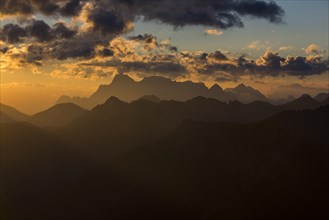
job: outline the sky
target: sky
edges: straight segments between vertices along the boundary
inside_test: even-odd
[[[15,107],[24,112],[32,114],[50,107],[61,95],[78,96],[89,96],[102,84],[109,84],[115,75],[119,73],[127,74],[136,80],[140,80],[144,77],[155,75],[171,78],[172,80],[202,82],[209,86],[216,83],[225,88],[234,87],[241,83],[251,86],[271,98],[285,98],[291,95],[296,97],[306,93],[313,95],[322,92],[328,92],[329,88],[328,57],[329,1],[305,0],[270,1],[256,0],[252,1],[236,0],[194,0],[186,1],[162,0],[158,1],[144,0],[114,0],[104,1],[48,0],[44,1],[30,0],[15,1],[11,0],[2,0],[0,7],[1,30],[0,46],[1,102]]]

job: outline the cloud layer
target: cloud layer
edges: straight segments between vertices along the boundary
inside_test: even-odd
[[[152,21],[157,21],[177,27],[189,25],[199,25],[223,29],[235,27],[243,27],[242,17],[246,16],[264,19],[274,23],[281,23],[284,13],[283,9],[274,2],[270,2],[261,0],[191,0],[187,1],[165,0],[160,0],[156,1],[150,0],[73,0],[26,0],[22,1],[12,0],[2,0],[0,4],[0,17],[16,17],[21,24],[13,23],[7,24],[1,27],[1,40],[9,44],[28,42],[44,43],[44,47],[54,48],[55,53],[51,53],[52,57],[57,59],[78,58],[88,58],[93,57],[96,47],[100,45],[106,45],[117,36],[131,31],[136,20]],[[36,20],[33,16],[40,14],[50,18],[60,19],[59,18],[67,19],[71,18],[76,21],[74,25],[61,22],[51,25],[42,20]],[[74,50],[71,54],[67,50]],[[82,48],[77,48],[80,44]]]
[[[206,53],[202,51],[179,51],[177,47],[171,44],[169,39],[160,41],[154,35],[150,34],[131,36],[126,39],[120,36],[128,33],[133,29],[135,21],[140,20],[148,21],[152,20],[171,25],[175,28],[190,25],[200,25],[213,28],[205,30],[207,34],[222,34],[221,30],[236,27],[243,27],[243,17],[245,16],[268,20],[273,23],[283,23],[284,10],[273,1],[253,0],[191,0],[187,1],[167,0],[94,0],[28,0],[24,1],[8,0],[1,0],[0,13],[1,17],[16,17],[18,22],[8,23],[1,27],[0,51],[3,55],[1,59],[7,67],[20,68],[29,65],[39,66],[48,61],[74,59],[76,63],[64,64],[61,69],[69,71],[77,71],[79,76],[90,77],[91,67],[97,71],[100,67],[104,68],[96,75],[103,76],[108,72],[130,72],[142,75],[160,74],[174,78],[195,75],[203,77],[211,77],[219,81],[236,81],[242,76],[251,75],[256,77],[290,75],[302,77],[315,74],[320,74],[328,70],[328,61],[323,61],[319,48],[315,45],[311,45],[305,49],[308,57],[294,56],[281,57],[277,52],[267,50],[264,55],[255,60],[251,59],[244,55],[230,56],[222,51],[215,51],[211,53]],[[56,20],[55,24],[49,24],[44,20],[39,20],[34,16],[39,14]],[[255,41],[248,47],[256,49],[267,49],[259,46],[259,42]],[[54,75],[60,72],[56,70]]]

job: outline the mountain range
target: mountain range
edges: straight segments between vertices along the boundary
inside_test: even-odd
[[[38,220],[49,219],[161,219],[209,219],[328,219],[328,189],[329,104],[307,110],[287,111],[282,107],[281,111],[265,119],[250,122],[238,123],[208,118],[202,115],[212,113],[210,105],[219,109],[226,105],[249,109],[245,105],[238,102],[227,104],[214,99],[198,97],[187,102],[163,101],[156,103],[143,99],[128,103],[113,97],[63,127],[37,127],[26,122],[14,123],[1,123],[1,146],[2,160],[1,179],[2,189],[7,189],[1,196],[3,219],[13,219],[17,220],[30,219]],[[308,96],[304,96],[288,106],[300,107],[300,101],[313,104],[313,99]],[[271,104],[255,102],[261,106],[271,108]],[[202,116],[194,115],[199,111]],[[173,112],[180,112],[173,116]]]
[[[178,82],[158,76],[147,77],[138,82],[134,80],[127,75],[121,74],[117,74],[109,85],[101,85],[96,92],[89,97],[75,97],[71,98],[67,96],[60,97],[55,104],[64,103],[73,103],[86,109],[91,109],[97,105],[103,103],[112,96],[114,96],[124,101],[129,102],[137,99],[143,96],[148,96],[153,95],[163,100],[168,100],[185,101],[193,98],[199,96],[210,98],[214,98],[224,102],[237,100],[243,103],[248,103],[254,101],[269,101],[265,96],[258,91],[250,87],[243,84],[238,85],[236,88],[223,90],[217,83],[210,88],[206,87],[203,83],[195,83],[190,81],[182,82]]]
[[[89,121],[96,118],[101,121],[105,118],[127,118],[132,117],[139,118],[143,116],[147,121],[162,117],[169,121],[165,123],[173,122],[174,127],[185,119],[199,120],[204,121],[220,121],[246,123],[262,120],[282,111],[289,110],[299,110],[312,109],[329,104],[329,99],[328,94],[320,94],[313,98],[306,94],[290,102],[279,105],[275,105],[261,101],[255,101],[250,103],[244,104],[238,101],[223,102],[213,98],[207,98],[199,96],[186,101],[163,100],[153,95],[144,96],[131,102],[126,102],[114,97],[110,97],[105,103],[98,105],[91,110],[86,110],[73,103],[61,103],[43,111],[30,116],[26,115],[11,107],[4,105],[0,112],[2,116],[1,118],[2,122],[12,123],[19,121],[25,121],[38,126],[45,127],[61,127],[73,124],[80,123],[84,120]],[[323,101],[318,101],[314,98],[317,98]]]
[[[329,198],[328,158],[329,134],[329,94],[319,94],[313,98],[307,94],[284,104],[276,105],[263,101],[253,101],[246,104],[236,100],[224,102],[212,97],[197,96],[184,101],[164,99],[152,94],[141,96],[135,99],[135,95],[128,96],[134,101],[126,101],[113,96],[89,110],[72,103],[61,103],[31,116],[24,114],[9,106],[1,105],[0,141],[1,151],[1,219],[33,220],[55,219],[68,220],[113,219],[124,220],[128,219],[159,220],[235,219],[240,220],[259,219],[328,219]],[[222,91],[223,94],[242,94],[246,87],[252,95],[252,89],[242,85],[230,91]],[[176,84],[176,82],[165,80],[163,82]],[[216,86],[207,91],[221,89]],[[114,91],[113,82],[108,88]],[[192,93],[186,93],[184,97],[188,98]],[[139,83],[130,81],[134,85]]]
[[[19,121],[24,121],[28,119],[29,117],[28,115],[23,113],[19,111],[13,107],[0,103],[0,123],[11,123]]]

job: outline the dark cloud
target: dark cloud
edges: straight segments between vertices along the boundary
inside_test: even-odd
[[[95,55],[95,51],[94,46],[95,44],[93,40],[88,41],[85,39],[78,40],[74,39],[75,40],[71,40],[59,41],[51,45],[53,49],[51,52],[51,57],[56,59],[63,60],[70,58],[80,58],[89,59],[94,57]]]
[[[79,14],[83,5],[87,1],[81,0],[83,1],[75,0],[0,0],[0,13],[6,15],[12,15],[16,14],[25,15],[29,15],[37,13],[41,13],[45,15],[52,15],[57,14],[65,16],[75,16]]]
[[[209,59],[213,59],[219,61],[224,61],[229,59],[220,51],[215,51],[214,53],[210,53],[207,57]]]
[[[22,1],[12,0],[1,0],[1,14],[21,14],[26,15],[36,13],[42,13],[46,15],[57,14],[68,16],[75,16],[79,14],[84,4],[87,2],[93,3],[93,10],[90,11],[90,20],[101,30],[107,32],[113,30],[117,31],[122,24],[129,21],[133,21],[141,17],[146,20],[157,20],[172,25],[176,27],[188,25],[202,25],[216,27],[223,29],[234,27],[243,27],[242,16],[248,16],[268,20],[275,23],[280,23],[284,14],[284,10],[273,1],[255,0],[191,0],[187,1],[167,0],[100,0],[96,1],[88,0],[83,1],[71,0],[26,0]],[[104,22],[105,19],[109,22]]]
[[[276,23],[281,23],[282,21],[282,17],[284,14],[284,10],[273,1],[268,2],[262,1],[256,1],[250,0],[252,1],[235,1],[238,2],[235,7],[237,12],[241,15],[250,15],[254,17],[267,19],[271,22]]]
[[[40,12],[46,15],[50,15],[55,13],[56,12],[60,9],[59,5],[55,2],[57,1],[51,1],[35,0],[30,1],[32,2],[33,6],[39,10],[40,10]]]
[[[164,49],[168,50],[172,52],[177,52],[178,50],[178,48],[177,47],[172,45],[169,38],[167,41],[158,42],[157,39],[157,37],[152,34],[146,34],[142,35],[132,36],[128,37],[129,40],[131,40],[146,44],[145,45],[144,48],[148,50],[151,50],[155,48]]]
[[[20,42],[22,37],[25,37],[27,34],[25,30],[18,25],[16,24],[6,24],[2,29],[0,32],[1,36],[1,40],[5,41],[12,44],[15,43]]]
[[[77,31],[69,29],[70,28],[66,27],[64,23],[60,22],[56,23],[55,23],[53,27],[52,33],[56,36],[60,38],[67,38],[65,39],[72,38],[77,32]]]
[[[238,67],[242,68],[255,69],[257,66],[254,60],[249,59],[245,58],[248,57],[244,54],[243,54],[237,58],[236,61]]]
[[[183,75],[187,74],[187,72],[185,68],[181,65],[177,63],[163,62],[123,62],[118,66],[119,72],[126,72],[124,73],[133,72],[143,74],[153,75],[157,75],[158,74],[163,75],[174,78]]]
[[[4,54],[10,49],[7,47],[0,47],[0,52]]]
[[[80,15],[83,9],[84,17],[92,25],[84,31],[78,29],[74,30],[69,28],[63,23],[57,23],[52,27],[43,20],[29,20],[25,27],[12,24],[11,26],[4,27],[2,31],[2,39],[9,43],[16,43],[23,39],[33,40],[39,42],[45,43],[46,47],[52,47],[54,43],[56,46],[54,50],[59,56],[52,57],[63,59],[80,57],[87,58],[93,57],[97,46],[100,45],[104,46],[115,37],[131,30],[136,20],[151,20],[158,21],[178,27],[188,25],[199,25],[216,27],[224,29],[243,26],[242,17],[247,16],[269,20],[271,22],[277,23],[281,22],[284,12],[282,8],[275,3],[262,0],[191,0],[187,1],[167,0],[66,0],[0,0],[0,11],[1,15],[14,15],[18,17],[33,15],[42,14],[51,18],[57,18],[61,16],[72,17]],[[155,36],[151,35],[140,35],[130,40],[143,41],[146,50],[151,50],[155,47],[161,50],[165,49],[174,52],[178,51],[177,47],[173,46],[169,43],[165,43],[157,42]],[[62,43],[73,50],[70,53],[67,48],[63,46],[57,46]],[[74,49],[69,44],[75,45]],[[82,42],[88,42],[85,46]],[[61,53],[59,49],[65,50]],[[91,36],[93,40],[89,39]]]
[[[219,71],[220,72],[238,73],[240,69],[235,66],[236,65],[230,64],[212,64],[206,63],[204,66],[197,70],[199,74],[207,75],[211,75]],[[241,72],[240,72],[241,74],[243,73]]]
[[[38,41],[42,42],[49,41],[53,39],[53,36],[51,32],[51,28],[48,24],[41,20],[35,20],[25,28],[26,31],[30,37],[35,37]]]
[[[109,57],[114,55],[114,51],[113,51],[110,49],[106,48],[104,49],[99,52],[100,54],[100,56],[105,57]]]
[[[264,55],[260,57],[258,61],[259,61],[259,65],[261,65],[273,70],[281,69],[280,68],[281,66],[281,62],[285,60],[285,59],[280,56],[279,53],[275,53],[271,51],[266,51]]]
[[[126,26],[125,22],[113,11],[106,11],[101,9],[97,11],[93,11],[89,14],[88,18],[94,25],[94,30],[96,31],[100,31],[103,35],[110,34],[118,34],[123,33],[124,30]]]
[[[82,65],[87,66],[99,66],[116,67],[118,70],[118,72],[126,73],[133,72],[141,75],[142,76],[156,75],[160,75],[169,77],[174,78],[188,74],[187,69],[186,71],[185,67],[178,63],[165,62],[161,61],[157,62],[145,62],[133,61],[129,62],[117,60],[110,60],[112,61],[100,62],[85,63]]]
[[[8,0],[1,0],[0,3],[0,13],[9,15],[14,14],[24,14],[22,15],[32,14],[34,10],[33,9],[33,5],[32,7],[31,1],[26,1]]]
[[[329,60],[322,60],[322,56],[310,56],[306,57],[296,56],[288,56],[285,58],[280,56],[278,52],[266,51],[265,54],[255,61],[256,60],[248,59],[244,54],[237,58],[231,57],[222,57],[220,51],[218,51],[208,54],[204,53],[200,55],[196,56],[192,54],[184,54],[184,58],[190,58],[190,64],[194,65],[195,71],[199,74],[209,76],[215,76],[220,81],[236,81],[237,78],[241,76],[248,75],[252,77],[261,77],[270,76],[275,77],[285,75],[289,75],[301,77],[318,74],[321,74],[329,70]],[[221,62],[221,58],[225,58],[225,62]],[[214,60],[219,60],[219,62],[208,62]],[[212,56],[212,60],[208,58]],[[215,56],[216,52],[218,56]]]
[[[1,40],[11,44],[17,43],[21,41],[23,37],[30,38],[34,38],[38,42],[47,42],[52,41],[55,39],[59,39],[63,38],[67,39],[72,37],[77,34],[77,31],[69,29],[64,23],[60,22],[54,24],[52,29],[48,24],[41,20],[30,20],[26,22],[28,26],[22,27],[16,24],[6,24],[1,30]]]
[[[208,55],[208,53],[202,53],[201,56],[200,54],[198,58],[201,60],[206,60],[206,59]]]
[[[218,27],[222,29],[226,29],[232,27],[243,27],[241,16],[248,16],[265,19],[275,23],[280,23],[284,14],[284,10],[274,2],[270,2],[258,0],[208,0],[192,0],[186,1],[166,0],[160,0],[156,1],[150,0],[131,0],[127,1],[115,0],[107,1],[109,7],[118,7],[133,15],[142,16],[146,20],[157,20],[172,25],[176,27],[188,25],[203,25],[207,26]]]
[[[321,61],[321,57],[311,58],[303,57],[299,56],[295,57],[289,56],[285,60],[282,67],[284,71],[291,75],[301,76],[305,76],[310,75],[319,74],[329,70],[329,65],[328,60],[323,62]]]
[[[146,34],[142,35],[132,36],[128,37],[128,39],[138,41],[144,42],[150,44],[148,43],[156,42],[156,37],[154,35],[150,34]]]
[[[76,0],[70,0],[72,1],[68,1],[60,10],[60,13],[65,16],[75,16],[79,15],[80,12],[82,8],[84,1]]]

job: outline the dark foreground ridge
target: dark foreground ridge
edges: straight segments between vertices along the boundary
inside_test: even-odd
[[[16,220],[75,219],[84,220],[123,219],[265,219],[328,219],[328,181],[329,109],[328,100],[319,103],[307,95],[285,105],[276,106],[263,102],[244,104],[238,102],[224,103],[217,100],[198,97],[186,102],[168,101],[160,101],[152,96],[128,103],[114,97],[90,111],[86,111],[72,104],[59,105],[29,118],[54,123],[53,117],[63,114],[71,118],[59,127],[50,127],[40,128],[25,122],[15,123],[1,123],[1,202],[2,206],[1,219]]]
[[[206,98],[201,96],[195,97],[186,101],[162,100],[154,95],[143,96],[129,103],[112,96],[103,103],[88,111],[72,103],[66,103],[58,104],[48,109],[30,116],[24,114],[11,107],[3,105],[0,112],[1,116],[1,122],[6,123],[12,123],[20,121],[25,121],[41,127],[59,127],[70,126],[79,123],[84,123],[88,126],[89,121],[98,118],[96,123],[102,124],[104,120],[111,118],[114,119],[123,118],[129,123],[128,117],[132,121],[138,119],[142,122],[147,122],[151,120],[162,120],[166,117],[167,123],[171,123],[174,128],[185,119],[190,119],[200,121],[221,121],[230,122],[247,123],[254,122],[265,119],[280,112],[290,110],[299,110],[314,109],[329,104],[329,98],[324,94],[320,94],[313,99],[313,98],[306,94],[296,99],[281,105],[275,105],[262,101],[255,101],[250,103],[244,104],[238,101],[223,102],[213,98]],[[119,120],[115,123],[110,121],[105,122],[110,125],[117,127],[124,122]],[[161,128],[165,124],[159,124]],[[316,100],[319,96],[322,99]]]

